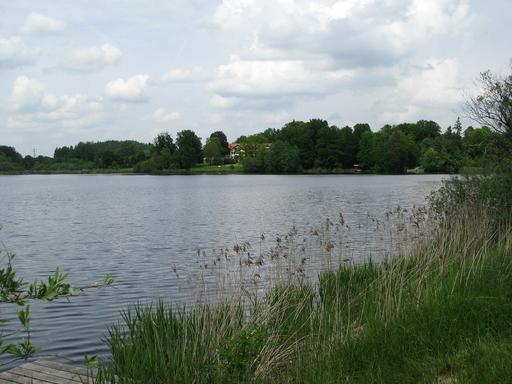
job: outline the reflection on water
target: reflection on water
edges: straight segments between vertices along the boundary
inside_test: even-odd
[[[170,177],[95,175],[46,175],[42,176],[0,176],[0,236],[17,255],[15,266],[20,274],[29,280],[47,275],[57,266],[70,274],[73,285],[79,286],[101,281],[105,273],[110,273],[116,280],[116,285],[103,290],[91,291],[82,296],[50,303],[32,303],[32,319],[34,342],[46,353],[80,363],[84,354],[95,355],[107,352],[102,339],[108,325],[119,318],[119,312],[130,304],[162,298],[170,303],[191,303],[205,257],[210,260],[210,271],[217,253],[227,250],[232,254],[234,245],[251,244],[251,257],[269,256],[276,239],[295,231],[295,253],[303,252],[305,258],[314,249],[325,249],[326,242],[312,232],[324,225],[326,218],[338,225],[341,212],[348,228],[343,229],[342,244],[333,256],[335,261],[347,259],[354,262],[369,256],[378,257],[379,251],[387,247],[390,237],[377,237],[374,230],[380,223],[385,229],[386,212],[398,206],[408,210],[424,204],[426,195],[439,184],[442,176],[425,175],[405,176],[365,176],[361,175],[325,176],[174,176]],[[322,266],[311,261],[310,273]],[[8,316],[14,312],[6,307],[1,315]],[[270,274],[264,274],[259,278],[266,279]]]

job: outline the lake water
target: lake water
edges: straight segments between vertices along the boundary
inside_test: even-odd
[[[15,267],[20,275],[29,279],[46,276],[58,266],[70,275],[70,282],[77,287],[102,281],[104,274],[109,272],[116,280],[115,285],[104,289],[89,290],[83,295],[50,303],[32,303],[33,341],[42,350],[39,356],[53,356],[64,361],[82,362],[84,354],[103,355],[108,351],[102,340],[108,327],[128,305],[162,298],[171,303],[187,303],[192,302],[200,263],[198,253],[208,253],[248,241],[261,247],[261,234],[268,242],[295,227],[298,233],[309,233],[329,217],[335,222],[341,213],[354,231],[344,245],[346,254],[354,261],[362,257],[361,247],[368,253],[377,254],[385,242],[382,237],[369,235],[365,228],[384,218],[389,210],[399,206],[409,209],[424,204],[426,195],[438,186],[445,176],[431,175],[384,176],[348,175],[310,176],[238,175],[206,176],[45,175],[26,175],[22,176],[0,176],[0,237],[11,251],[16,253]],[[4,305],[2,317],[12,318],[13,309]]]

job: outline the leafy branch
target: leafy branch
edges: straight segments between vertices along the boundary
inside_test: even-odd
[[[2,252],[6,254],[0,261],[7,259],[6,265],[0,269],[0,303],[6,303],[17,304],[20,308],[17,313],[18,320],[23,329],[6,335],[1,328],[0,343],[0,355],[11,355],[15,360],[22,359],[27,359],[36,353],[39,349],[31,342],[30,313],[30,305],[27,303],[32,300],[38,300],[51,301],[60,298],[81,294],[84,290],[92,288],[99,288],[108,286],[114,283],[114,279],[107,273],[102,284],[95,284],[85,287],[73,287],[67,282],[68,278],[68,274],[61,272],[58,267],[46,280],[36,279],[29,285],[23,278],[18,276],[16,270],[13,268],[12,263],[16,255],[8,250],[4,243],[0,239],[0,244],[3,249],[0,249],[0,255]],[[4,336],[11,336],[21,332],[25,333],[20,341],[15,344],[4,343]],[[6,324],[8,320],[0,318],[0,324]]]

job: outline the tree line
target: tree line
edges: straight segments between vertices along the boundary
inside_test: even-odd
[[[184,130],[177,133],[175,139],[167,132],[159,133],[151,144],[134,141],[81,142],[76,145],[56,148],[53,157],[43,156],[22,156],[12,147],[0,146],[0,171],[74,171],[98,169],[126,169],[141,173],[192,168],[198,164],[218,165],[240,161],[245,173],[289,173],[358,170],[376,173],[388,173],[399,174],[413,168],[420,168],[427,172],[456,173],[463,167],[483,167],[496,158],[496,143],[499,135],[496,131],[487,127],[468,127],[463,130],[460,119],[443,132],[439,124],[433,121],[421,120],[415,123],[404,123],[396,125],[386,125],[375,133],[366,122],[340,128],[320,119],[313,119],[309,121],[291,121],[279,129],[271,128],[249,136],[241,136],[236,141],[242,149],[236,160],[229,157],[229,144],[226,135],[220,131],[213,132],[203,145],[200,138],[192,130]]]
[[[374,133],[368,124],[364,123],[339,128],[328,124],[326,120],[314,119],[308,122],[292,121],[279,130],[269,129],[257,134],[238,138],[237,142],[244,144],[246,154],[243,164],[246,172],[263,173],[299,172],[307,170],[359,169],[376,173],[404,173],[408,169],[420,167],[427,172],[437,172],[456,173],[463,167],[482,167],[495,156],[494,148],[498,137],[497,133],[486,127],[475,128],[467,127],[463,132],[460,118],[443,132],[439,124],[433,121],[421,120],[415,123],[404,123],[396,125],[387,125]],[[273,143],[270,147],[265,147],[262,143]]]

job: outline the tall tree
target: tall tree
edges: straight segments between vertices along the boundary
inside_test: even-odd
[[[342,156],[341,160],[343,168],[352,168],[356,160],[356,150],[354,137],[352,127],[346,126],[340,130],[340,145],[342,149]]]
[[[278,140],[272,144],[269,150],[265,151],[264,157],[265,171],[269,173],[296,173],[300,168],[299,152],[297,147],[286,142]]]
[[[191,130],[183,130],[177,134],[176,142],[177,148],[175,157],[177,163],[180,168],[185,169],[189,169],[196,164],[203,162],[202,146],[200,138]]]
[[[160,132],[155,138],[153,142],[156,151],[159,153],[166,151],[172,154],[176,151],[176,147],[171,136],[168,132]]]
[[[481,73],[479,80],[481,91],[480,95],[469,98],[466,102],[466,108],[468,117],[482,125],[490,127],[510,140],[512,136],[512,63],[511,65],[511,74],[504,76],[500,76],[488,71]]]
[[[371,132],[371,129],[369,124],[365,123],[359,123],[354,125],[353,130],[354,147],[354,152],[356,156],[359,151],[359,145],[361,138],[362,134],[366,132]]]
[[[387,148],[387,152],[385,160],[386,172],[401,174],[409,167],[414,167],[417,161],[415,144],[412,138],[401,131],[401,130],[397,129],[388,137]]]
[[[374,158],[373,154],[374,150],[374,135],[372,131],[366,131],[362,133],[360,138],[358,147],[357,160],[362,168],[368,170],[372,168],[374,164]]]
[[[215,131],[217,132],[213,132],[210,136],[210,139],[214,138],[218,138],[221,148],[221,154],[225,156],[229,154],[229,144],[226,135],[221,131]]]
[[[154,148],[154,153],[152,158],[157,169],[162,170],[173,168],[175,165],[175,158],[176,146],[169,132],[160,132],[155,138],[153,142]]]
[[[315,166],[323,168],[331,169],[339,167],[342,167],[344,152],[342,140],[342,133],[335,125],[330,127],[323,127],[319,129],[316,135],[316,155]]]
[[[223,155],[221,143],[218,137],[214,136],[207,139],[206,143],[203,149],[204,156],[206,160],[210,165],[215,164],[221,164]]]

